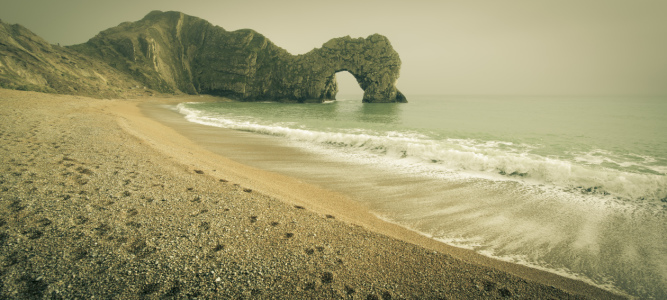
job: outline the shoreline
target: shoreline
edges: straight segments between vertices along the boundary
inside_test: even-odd
[[[344,221],[387,236],[432,250],[448,254],[464,261],[489,267],[547,285],[551,285],[570,292],[577,293],[584,291],[586,295],[597,297],[605,297],[604,293],[612,292],[587,282],[533,267],[506,261],[480,254],[472,250],[456,247],[430,237],[426,234],[383,219],[372,213],[368,208],[344,195],[324,188],[297,181],[284,182],[285,185],[295,185],[289,190],[274,190],[258,187],[259,191],[286,202],[305,206],[320,214],[332,214]],[[183,122],[168,120],[173,117],[154,113],[150,116],[146,116],[146,111],[156,104],[141,103],[141,113],[146,117],[153,119],[174,130],[174,134],[179,134],[184,136],[188,139],[189,134],[197,134],[205,136],[204,140],[211,138],[238,138],[235,136],[231,137],[227,134],[216,135],[215,131],[235,132],[232,130],[198,124],[184,120],[183,116],[175,112]],[[213,155],[222,155],[215,152],[215,145],[205,145],[197,144],[213,152]],[[258,171],[271,173],[283,178],[293,179],[288,176],[260,170]],[[248,138],[254,134],[244,132],[240,138]],[[259,182],[275,179],[259,176]],[[294,192],[313,189],[306,193]]]
[[[1,137],[11,140],[2,150],[4,164],[23,162],[2,174],[2,211],[9,216],[2,220],[4,261],[2,272],[3,296],[23,295],[36,286],[46,293],[74,296],[66,293],[72,272],[56,272],[24,278],[19,269],[36,269],[31,265],[49,265],[60,259],[64,269],[80,266],[82,261],[96,257],[103,270],[123,269],[112,278],[128,289],[122,294],[133,298],[145,295],[159,297],[197,289],[178,272],[163,267],[169,264],[170,256],[181,257],[180,264],[228,276],[198,275],[207,286],[198,290],[202,298],[219,294],[262,298],[277,295],[297,297],[362,298],[373,295],[406,298],[417,296],[441,296],[451,298],[505,297],[533,298],[540,297],[570,298],[577,295],[594,298],[624,298],[588,284],[554,274],[489,258],[464,249],[449,246],[397,225],[380,220],[362,206],[340,194],[310,185],[293,178],[243,165],[213,153],[182,135],[177,130],[144,115],[138,105],[147,102],[180,102],[183,98],[127,100],[98,100],[78,97],[0,90],[5,129]],[[15,248],[28,244],[36,250],[44,240],[60,253],[69,253],[62,258],[40,255],[41,263]],[[28,141],[14,138],[22,133],[34,132],[32,139],[41,141],[31,151],[43,151],[39,156],[20,153]],[[53,129],[53,133],[69,137],[58,148],[42,146],[57,143],[58,136],[38,134]],[[87,221],[80,224],[75,213],[68,210],[85,211]],[[131,274],[137,269],[145,273],[136,285]],[[98,246],[115,255],[91,255]],[[93,268],[78,278],[89,278],[101,270]],[[82,286],[83,290],[104,295],[108,289],[96,290]],[[44,170],[55,163],[62,169],[57,172]],[[26,187],[40,181],[45,185],[34,190]],[[41,203],[35,193],[56,202]],[[77,131],[92,131],[93,135],[71,135]],[[80,240],[89,241],[89,249],[78,245]],[[51,211],[44,206],[57,205],[60,212]],[[57,233],[73,245],[58,242]],[[123,240],[121,232],[134,232]],[[12,122],[20,116],[25,125]],[[133,170],[119,176],[129,166]]]

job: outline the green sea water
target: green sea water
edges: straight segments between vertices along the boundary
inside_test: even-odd
[[[284,167],[266,166],[302,178],[326,178],[316,183],[352,194],[383,218],[421,232],[439,240],[498,258],[552,271],[634,296],[659,299],[667,297],[667,120],[667,97],[558,97],[514,96],[411,96],[408,104],[362,104],[360,98],[338,96],[339,100],[321,104],[250,103],[239,102],[183,103],[173,108],[191,122],[275,137],[277,141],[327,160],[344,162],[359,169],[324,170],[310,165]]]

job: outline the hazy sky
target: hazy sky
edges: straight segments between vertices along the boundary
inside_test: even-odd
[[[398,87],[408,96],[412,94],[650,94],[667,95],[667,0],[525,0],[395,1],[389,0],[375,1],[353,0],[332,1],[172,0],[0,0],[0,18],[5,22],[22,24],[51,43],[67,45],[85,42],[100,31],[126,21],[137,21],[152,10],[174,10],[205,19],[228,30],[251,28],[265,35],[276,44],[296,55],[320,46],[329,39],[342,36],[365,37],[376,32],[387,36],[403,61]]]

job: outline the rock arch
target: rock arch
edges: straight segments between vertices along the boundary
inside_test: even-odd
[[[106,30],[84,44],[73,46],[73,49],[99,58],[154,90],[167,93],[210,94],[230,97],[245,101],[279,101],[312,102],[334,100],[337,92],[336,72],[347,71],[355,77],[364,93],[362,102],[407,102],[405,97],[395,86],[401,66],[400,58],[386,37],[376,34],[363,38],[340,37],[330,40],[321,47],[301,55],[292,55],[253,30],[245,29],[229,32],[204,20],[177,12],[167,12],[153,11],[140,21],[123,23],[117,27]]]
[[[342,70],[335,73],[336,82],[338,87],[338,91],[336,95],[336,99],[339,100],[341,95],[345,95],[350,96],[354,95],[361,99],[363,96],[363,90],[360,85],[359,81],[349,71],[345,70]]]
[[[322,48],[328,48],[330,57],[336,66],[337,72],[346,71],[353,75],[364,92],[363,102],[407,102],[405,96],[397,89],[395,85],[400,73],[401,62],[398,53],[392,48],[388,39],[381,35],[375,34],[365,38],[351,39],[349,36],[331,40],[324,44]]]
[[[346,71],[353,75],[364,92],[362,101],[367,103],[392,102],[407,102],[406,97],[394,86],[399,76],[401,63],[398,53],[393,49],[388,39],[381,35],[375,34],[365,38],[358,38],[354,39],[348,36],[331,40],[325,43],[321,48],[316,49],[296,59],[303,68],[294,73],[309,79],[308,85],[312,91],[320,91],[322,92],[306,95],[313,98],[334,99],[337,92],[337,85],[335,81],[335,73]]]

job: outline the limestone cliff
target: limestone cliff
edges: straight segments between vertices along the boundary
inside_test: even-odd
[[[364,92],[363,102],[406,102],[406,98],[395,87],[401,64],[400,58],[386,37],[377,34],[364,38],[353,39],[349,37],[332,39],[319,48],[302,55],[292,55],[253,30],[227,31],[204,20],[177,12],[153,11],[137,22],[127,22],[101,32],[84,44],[65,47],[51,45],[19,25],[0,24],[0,87],[62,93],[107,96],[121,95],[141,86],[164,93],[211,94],[247,101],[266,100],[304,102],[334,100],[337,92],[335,72],[347,71],[355,77]]]
[[[102,97],[119,97],[127,95],[127,91],[141,84],[128,76],[110,67],[105,63],[88,57],[64,47],[51,45],[27,29],[19,25],[11,25],[0,22],[0,87],[11,89],[28,90],[44,92]]]
[[[256,100],[319,101],[334,99],[337,91],[335,72],[348,71],[356,78],[364,92],[363,102],[406,102],[405,98],[395,87],[401,64],[399,56],[393,49],[387,38],[377,34],[365,38],[354,39],[347,37],[334,39],[304,55],[292,55],[255,31],[246,29],[230,32],[201,19],[176,12],[153,11],[140,21],[125,23],[102,32],[84,44],[73,46],[73,49],[108,62],[112,66],[157,91],[171,93],[175,92],[212,94],[250,101]]]

